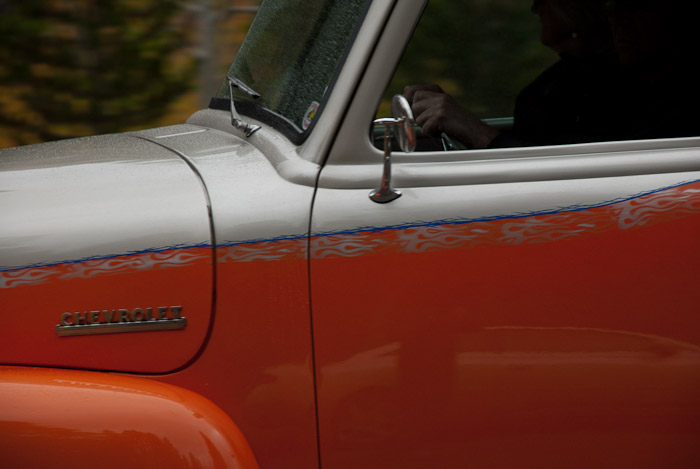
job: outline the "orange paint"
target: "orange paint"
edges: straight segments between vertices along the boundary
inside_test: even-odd
[[[186,369],[157,379],[185,387],[216,402],[242,429],[261,467],[309,468],[318,466],[315,414],[307,261],[304,256],[306,242],[284,241],[280,245],[290,248],[282,258],[266,261],[266,255],[250,262],[248,257],[231,258],[222,253],[218,265],[217,312],[212,334],[206,349],[199,359]],[[273,243],[264,246],[274,249]]]
[[[13,331],[0,344],[0,354],[5,364],[69,367],[150,373],[167,372],[182,366],[195,357],[205,340],[210,321],[212,308],[212,257],[210,248],[194,248],[161,253],[152,253],[15,271],[5,272],[6,288],[1,289],[4,326]],[[181,315],[187,318],[187,327],[182,330],[58,337],[56,328],[65,313],[72,313],[67,322],[76,322],[76,313],[88,323],[91,319],[91,311],[99,311],[99,319],[105,321],[103,310],[114,311],[113,322],[120,321],[119,308],[132,312],[137,308],[158,315],[158,307],[182,306]],[[42,276],[31,276],[32,271],[53,273]]]
[[[561,213],[469,223],[338,235],[333,244],[327,239],[314,240],[311,272],[317,376],[322,467],[580,467],[697,467],[700,463],[700,293],[697,282],[700,277],[700,218],[695,191],[678,195],[674,189],[607,206]],[[357,246],[359,240],[368,249],[361,255],[348,255],[342,244]]]
[[[4,403],[0,410],[0,451],[4,467],[86,467],[116,468],[135,467],[151,467],[186,468],[201,467],[250,469],[258,467],[248,445],[240,431],[227,415],[207,399],[181,388],[148,380],[101,373],[12,367],[0,367],[0,400]]]
[[[204,342],[210,317],[188,312],[187,330],[57,339],[53,327],[38,334],[24,318],[55,324],[61,314],[44,312],[61,301],[89,309],[96,298],[134,298],[126,307],[173,302],[173,294],[186,299],[181,304],[207,304],[211,290],[211,256],[176,267],[138,271],[134,269],[84,278],[53,277],[39,286],[18,286],[2,291],[17,311],[26,304],[25,313],[8,315],[12,330],[26,330],[29,338],[11,337],[3,351],[52,365],[166,373],[153,379],[182,386],[216,403],[240,427],[262,467],[313,467],[317,466],[316,395],[322,467],[511,467],[521,462],[542,467],[694,467],[700,464],[700,370],[700,292],[695,283],[700,276],[700,207],[696,183],[590,208],[463,223],[438,223],[314,236],[308,251],[305,239],[270,240],[217,248],[216,312],[206,346],[194,362],[176,372],[167,373],[192,357]],[[91,440],[90,434],[28,421],[30,426],[1,427],[13,435],[27,427],[33,435],[50,437],[52,452],[69,445],[66,434]],[[159,438],[120,432],[106,426],[99,431],[124,446],[143,444],[166,459],[176,454]],[[69,406],[76,394],[60,395],[53,402]]]

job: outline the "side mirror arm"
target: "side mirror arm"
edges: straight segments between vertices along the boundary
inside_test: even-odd
[[[383,173],[380,188],[372,190],[369,196],[371,200],[377,203],[388,203],[398,198],[403,194],[398,190],[391,188],[391,155],[392,147],[391,143],[393,130],[396,125],[402,125],[402,120],[393,118],[381,118],[373,121],[373,125],[384,125],[384,141],[383,146],[384,150],[383,165]]]
[[[409,103],[403,95],[395,95],[392,100],[392,118],[381,118],[373,121],[374,125],[384,125],[384,146],[383,169],[381,184],[379,188],[372,191],[369,196],[372,201],[384,204],[392,201],[398,198],[402,195],[400,191],[391,187],[391,146],[392,132],[396,134],[401,150],[407,153],[411,152],[415,149],[416,141],[415,125],[412,112]]]

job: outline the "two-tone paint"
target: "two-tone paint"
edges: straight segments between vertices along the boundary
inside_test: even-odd
[[[380,182],[382,154],[366,137],[366,123],[374,118],[372,107],[398,60],[395,43],[406,41],[423,2],[408,2],[391,15],[365,69],[349,107],[321,173],[314,202],[311,232],[330,248],[311,251],[311,285],[321,457],[323,467],[695,467],[700,461],[697,442],[700,437],[700,288],[699,206],[700,138],[487,150],[394,154],[391,183],[404,195],[383,206],[369,201],[369,194]]]
[[[206,193],[196,173],[181,158],[161,146],[131,135],[108,135],[4,150],[0,170],[0,211],[3,217],[0,226],[0,282],[4,327],[12,332],[0,344],[4,364],[73,367],[138,372],[164,372],[183,366],[196,355],[205,342],[212,316],[213,274],[212,232]],[[167,333],[90,335],[78,339],[60,334],[83,322],[94,327],[94,322],[129,324],[145,318],[150,309],[170,306],[184,307],[187,326]],[[143,317],[132,314],[142,309]]]
[[[368,199],[382,177],[382,152],[373,146],[367,132],[381,94],[425,2],[374,2],[307,142],[296,147],[267,124],[247,139],[232,126],[228,111],[205,110],[193,115],[184,125],[3,152],[0,173],[2,214],[14,217],[0,226],[3,239],[1,287],[3,326],[12,333],[0,345],[2,363],[140,373],[157,382],[180,386],[216,404],[235,422],[262,467],[621,467],[696,467],[700,460],[700,349],[699,322],[700,138],[602,143],[541,148],[395,154],[392,181],[404,196],[381,206]],[[125,322],[136,322],[135,309],[182,306],[188,325],[180,330],[59,337],[55,327],[66,313],[105,322],[106,311],[128,310]],[[31,396],[48,408],[56,404],[51,380]],[[99,383],[105,373],[89,373],[79,381]],[[16,421],[31,422],[28,404]]]

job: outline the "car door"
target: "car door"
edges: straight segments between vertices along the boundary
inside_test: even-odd
[[[366,131],[378,99],[377,83],[387,82],[406,28],[421,10],[395,12],[386,27],[319,178],[311,222],[310,273],[321,459],[323,467],[692,467],[700,460],[697,442],[700,431],[700,327],[698,276],[700,272],[700,139],[694,138],[446,152],[393,153],[391,184],[403,194],[389,203],[377,204],[368,197],[382,180],[382,152],[374,147]]]
[[[670,452],[690,451],[697,437],[700,348],[697,281],[700,262],[696,239],[700,233],[700,173],[696,172],[504,182],[502,173],[520,174],[558,159],[603,160],[607,155],[528,158],[517,161],[410,164],[416,183],[402,185],[403,197],[381,206],[368,199],[369,189],[319,188],[314,209],[311,274],[322,455],[341,467],[349,460],[367,467],[370,461],[469,463],[509,463],[521,458],[541,464],[553,463],[574,451],[590,454],[584,465],[611,455],[646,459]],[[470,183],[469,171],[487,165],[484,175],[501,181]],[[691,150],[655,152],[656,157],[670,160]],[[460,171],[465,181],[442,185],[439,176],[455,178]]]

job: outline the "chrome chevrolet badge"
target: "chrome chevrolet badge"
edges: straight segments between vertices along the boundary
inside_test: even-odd
[[[128,309],[94,310],[81,312],[66,312],[61,315],[59,324],[56,325],[57,336],[65,336],[152,331],[185,329],[187,322],[186,318],[182,316],[182,306],[162,306],[154,308],[153,307]]]

